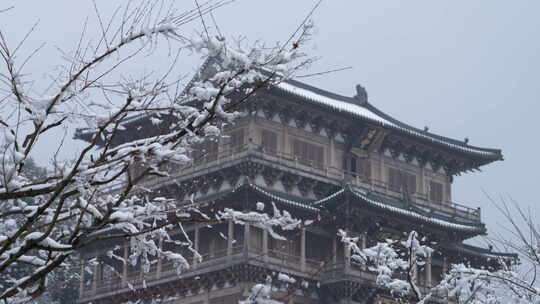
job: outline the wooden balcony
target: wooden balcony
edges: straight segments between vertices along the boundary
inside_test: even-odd
[[[173,179],[184,180],[215,171],[237,164],[247,159],[294,173],[340,186],[345,179],[355,187],[378,195],[400,200],[404,200],[404,194],[391,188],[387,182],[373,178],[368,178],[325,164],[316,163],[310,160],[301,159],[292,154],[279,151],[265,151],[261,147],[254,144],[248,144],[237,148],[220,150],[219,153],[205,155],[187,165],[180,166],[172,164],[168,169],[172,173],[170,177],[164,178],[153,178],[144,182],[144,187],[150,188]],[[415,192],[407,196],[408,202],[425,211],[431,213],[435,216],[440,215],[453,218],[459,218],[476,223],[481,223],[481,213],[480,208],[473,208],[450,201],[432,202],[429,198],[429,193]]]
[[[182,284],[182,279],[188,282],[194,278],[203,278],[206,274],[224,271],[229,271],[238,265],[250,265],[273,272],[282,272],[296,277],[319,282],[323,284],[334,284],[346,281],[368,286],[375,284],[376,274],[359,265],[351,264],[346,247],[340,243],[336,238],[327,240],[332,246],[322,246],[327,249],[321,258],[308,258],[308,253],[321,248],[321,244],[306,236],[307,231],[303,230],[296,242],[300,242],[299,246],[290,246],[286,249],[274,248],[269,248],[268,235],[262,237],[262,246],[253,246],[256,234],[253,229],[243,227],[245,237],[250,235],[237,245],[230,242],[225,249],[217,249],[204,254],[202,262],[194,262],[190,268],[178,272],[176,265],[165,260],[157,260],[150,268],[150,272],[144,272],[140,269],[136,271],[127,271],[126,268],[117,270],[115,275],[109,277],[97,276],[82,286],[79,302],[85,303],[130,293],[133,289],[142,290],[149,288],[155,288],[159,290],[160,286],[174,286],[174,282]],[[431,275],[431,263],[426,269],[424,275]],[[299,252],[291,252],[291,248],[301,248]],[[229,235],[234,235],[234,230],[229,230]],[[96,268],[95,273],[102,273]],[[342,247],[338,251],[338,246]]]

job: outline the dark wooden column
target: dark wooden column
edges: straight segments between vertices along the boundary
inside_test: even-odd
[[[228,221],[228,226],[227,245],[227,255],[232,255],[233,251],[233,247],[234,231],[234,222],[231,220]]]

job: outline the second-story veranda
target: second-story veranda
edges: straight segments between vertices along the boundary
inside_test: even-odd
[[[318,163],[311,159],[303,159],[297,155],[278,150],[267,151],[262,144],[252,140],[246,140],[246,143],[232,147],[228,144],[216,146],[216,150],[206,151],[188,165],[177,165],[171,164],[169,168],[170,176],[165,178],[154,178],[145,182],[143,187],[160,189],[162,194],[178,191],[174,196],[180,199],[209,197],[236,186],[240,178],[246,178],[252,183],[278,196],[295,198],[307,204],[317,205],[344,194],[345,188],[349,188],[357,195],[374,207],[391,210],[404,217],[420,217],[427,221],[441,221],[475,227],[474,232],[478,234],[486,232],[481,220],[480,208],[473,208],[449,200],[433,201],[430,197],[430,190],[422,180],[417,184],[418,189],[412,194],[402,187],[395,187],[382,177],[374,173],[369,176],[362,175],[359,171],[350,172],[340,167],[325,163]],[[392,162],[391,156],[380,156],[376,154],[369,164],[384,167],[384,158]],[[173,188],[177,190],[168,190],[167,185],[177,184]]]

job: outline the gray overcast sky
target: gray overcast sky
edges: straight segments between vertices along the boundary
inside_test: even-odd
[[[346,95],[354,95],[354,86],[359,83],[367,87],[370,102],[395,117],[420,128],[427,124],[433,132],[460,139],[468,136],[472,145],[501,148],[507,160],[483,167],[483,172],[457,177],[454,184],[454,201],[473,207],[482,206],[483,218],[490,230],[498,230],[497,223],[500,216],[489,203],[482,189],[494,196],[510,196],[522,204],[533,206],[535,215],[540,214],[536,199],[540,176],[536,155],[539,149],[537,119],[540,109],[538,101],[540,94],[540,34],[540,1],[373,1],[325,0],[313,18],[318,29],[315,39],[315,47],[308,51],[313,55],[323,58],[311,68],[313,72],[352,65],[352,70],[306,79],[308,83]],[[3,0],[0,8],[15,5],[15,10],[0,15],[0,26],[13,38],[19,38],[35,21],[40,20],[39,28],[31,38],[33,46],[45,40],[47,47],[30,68],[38,80],[60,60],[54,46],[75,45],[85,17],[92,16],[92,1],[53,0],[47,1]],[[315,2],[306,0],[239,0],[219,10],[215,15],[222,32],[231,36],[244,35],[251,39],[260,38],[269,42],[286,40]],[[105,13],[124,1],[96,0]],[[193,1],[177,1],[179,6],[192,7]]]

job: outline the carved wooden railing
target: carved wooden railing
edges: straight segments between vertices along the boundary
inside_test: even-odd
[[[124,278],[117,276],[113,278],[101,279],[95,285],[92,283],[86,284],[81,297],[83,299],[114,292],[124,289],[140,288],[152,284],[156,281],[161,280],[173,279],[180,274],[188,274],[194,271],[201,271],[219,265],[223,265],[232,256],[236,256],[243,251],[243,245],[233,246],[233,253],[230,257],[227,253],[227,249],[219,250],[202,255],[203,259],[201,263],[192,263],[190,269],[184,269],[179,273],[176,265],[172,262],[162,260],[159,266],[152,267],[148,273],[145,273],[141,270],[130,273]]]
[[[432,202],[429,198],[429,193],[416,192],[409,195],[412,204],[422,207],[431,211],[439,211],[445,213],[450,216],[456,216],[480,223],[481,217],[481,212],[480,208],[472,208],[464,205],[449,201],[439,202],[440,203]],[[360,176],[354,176],[350,179],[354,185],[367,189],[376,194],[381,194],[401,200],[405,198],[403,192],[393,189],[387,182],[372,178],[367,178]]]
[[[302,268],[301,258],[298,254],[287,252],[277,249],[268,249],[267,254],[261,253],[253,248],[246,251],[246,247],[240,244],[234,247],[232,255],[227,255],[226,249],[204,254],[202,262],[194,264],[190,269],[185,270],[179,274],[172,262],[162,261],[160,265],[153,268],[151,272],[147,273],[140,271],[129,273],[126,278],[118,277],[98,281],[97,284],[87,284],[82,294],[82,300],[88,300],[102,296],[110,295],[123,290],[136,289],[162,282],[173,280],[181,275],[191,276],[195,273],[204,273],[228,264],[256,262],[267,266],[278,265],[280,271],[299,274],[321,282],[321,284],[330,283],[338,281],[352,281],[369,284],[373,284],[376,279],[376,273],[353,263],[346,263],[343,259],[335,263],[329,262],[329,258],[313,259],[305,259],[305,268]],[[427,286],[420,284],[423,288]]]
[[[364,281],[369,284],[375,284],[377,276],[376,272],[370,270],[364,266],[353,263],[348,264],[342,261],[343,262],[331,263],[325,267],[320,277],[321,281],[321,284],[343,280],[350,280],[360,282]],[[431,286],[427,286],[426,283],[425,274],[421,274],[422,279],[417,282],[417,286],[421,288],[424,293],[428,291]],[[439,280],[434,276],[432,276],[432,282],[436,282]],[[406,276],[404,273],[400,279],[406,280]],[[394,276],[394,278],[398,278],[400,276]]]
[[[403,199],[403,193],[399,191],[393,190],[387,182],[373,178],[369,178],[361,175],[356,172],[348,172],[340,168],[317,163],[311,160],[303,160],[292,154],[281,151],[273,151],[269,152],[257,147],[251,147],[251,154],[268,161],[287,166],[302,171],[326,177],[340,182],[347,178],[355,186],[364,188],[377,193],[393,197],[399,199]],[[428,192],[424,193],[417,192],[410,195],[413,203],[425,208],[446,213],[452,216],[462,217],[476,222],[480,222],[480,208],[473,208],[460,204],[448,201],[436,203],[430,201]],[[250,146],[246,146],[238,152],[249,150]]]
[[[145,180],[142,185],[145,188],[151,188],[173,179],[194,177],[209,170],[222,168],[249,156],[301,172],[307,175],[311,174],[327,178],[340,184],[346,177],[353,186],[369,189],[370,191],[399,199],[403,199],[403,193],[392,188],[387,182],[373,178],[368,178],[357,173],[347,172],[345,170],[310,160],[300,158],[293,154],[274,150],[268,151],[258,145],[252,143],[232,148],[225,148],[213,153],[208,153],[185,165],[171,164],[165,169],[172,173],[167,177],[155,177]],[[429,193],[416,192],[409,195],[411,202],[430,211],[442,212],[451,217],[459,217],[480,223],[481,215],[480,208],[472,208],[464,205],[449,201],[437,203],[430,200]],[[108,191],[113,192],[123,185],[118,184],[111,187]]]
[[[227,255],[227,249],[218,250],[210,253],[202,254],[203,260],[199,263],[193,263],[189,269],[185,269],[179,273],[176,266],[171,262],[162,260],[159,266],[152,267],[150,272],[145,273],[140,270],[129,273],[124,279],[119,274],[112,278],[102,279],[96,282],[97,284],[92,283],[86,284],[82,294],[81,299],[87,299],[128,289],[136,289],[151,285],[159,281],[173,280],[181,275],[189,275],[194,272],[203,273],[208,270],[228,264],[241,263],[252,261],[264,264],[268,263],[279,264],[279,268],[286,272],[293,271],[300,273],[302,269],[300,256],[279,250],[273,250],[269,249],[265,255],[260,249],[250,247],[248,252],[242,243],[241,245],[233,246],[231,255]],[[306,263],[307,269],[313,271],[323,267],[323,262],[311,259],[306,259]]]

